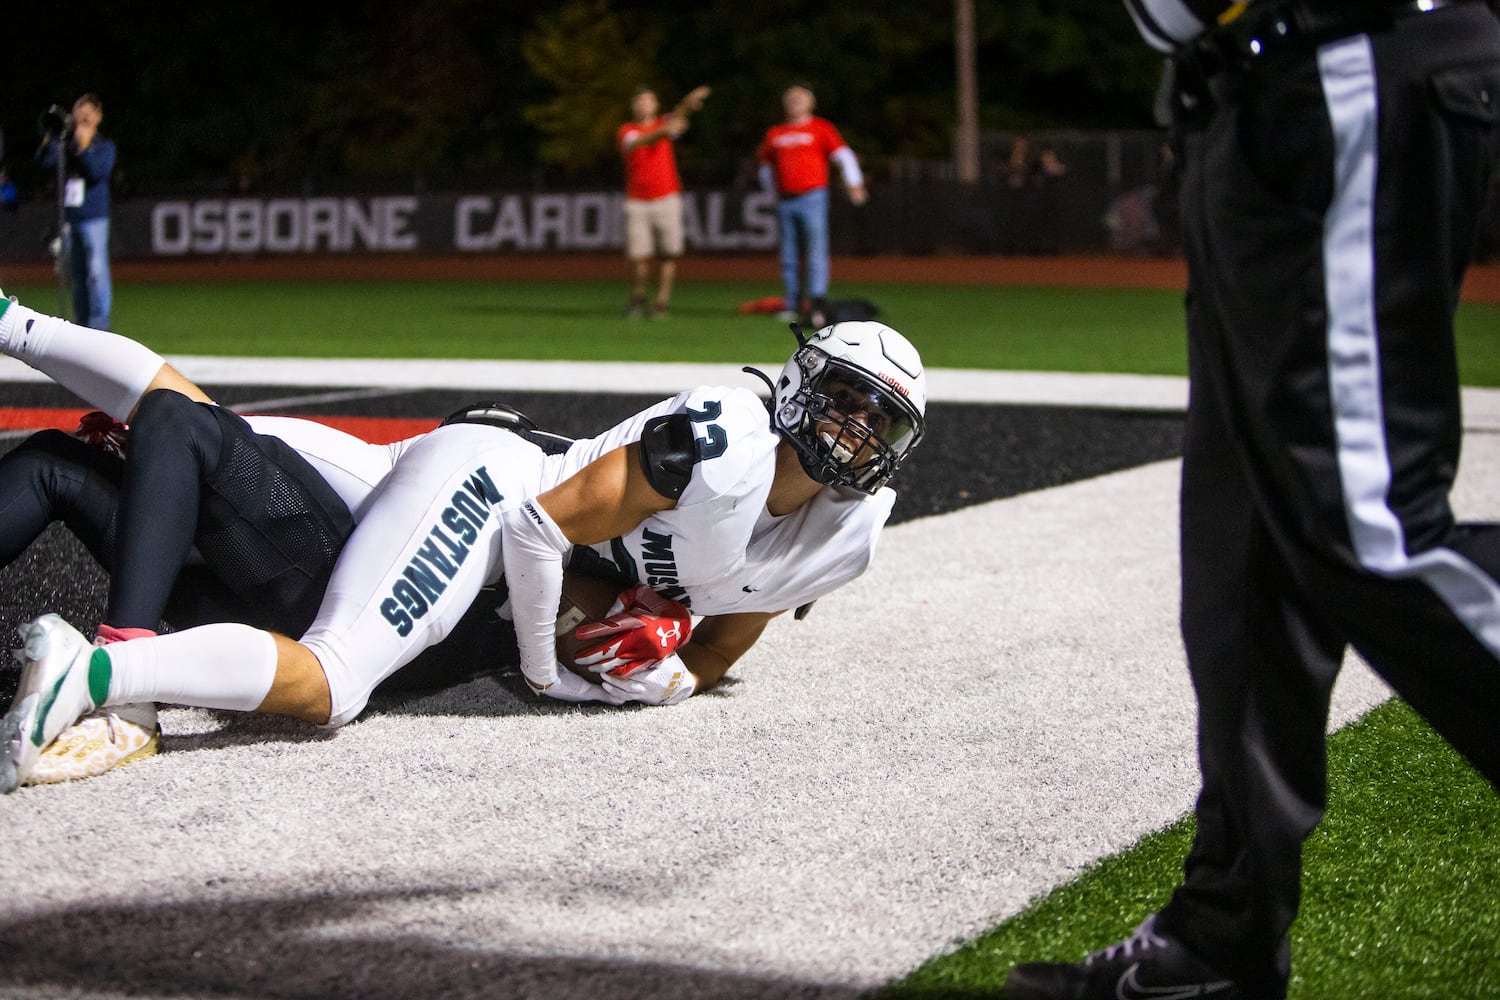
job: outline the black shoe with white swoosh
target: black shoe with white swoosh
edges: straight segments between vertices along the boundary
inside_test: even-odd
[[[1147,917],[1129,939],[1093,953],[1077,964],[1027,963],[1013,967],[1000,994],[1006,1000],[1200,1000],[1252,1000],[1251,996],[1200,960],[1179,943],[1154,932],[1155,915]]]

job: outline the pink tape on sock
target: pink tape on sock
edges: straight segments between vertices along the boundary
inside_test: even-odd
[[[95,641],[95,645],[106,645],[131,639],[155,637],[157,633],[152,630],[144,628],[116,628],[101,623]]]

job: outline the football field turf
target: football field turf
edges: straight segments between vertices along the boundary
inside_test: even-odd
[[[775,289],[758,282],[683,282],[674,298],[673,314],[665,320],[624,321],[621,284],[605,282],[266,282],[213,284],[141,284],[122,289],[115,310],[114,329],[148,337],[162,353],[285,356],[551,359],[635,361],[707,361],[739,364],[782,357],[788,332],[767,315],[738,315],[737,308]],[[1187,371],[1180,292],[1141,289],[877,285],[840,285],[837,295],[873,302],[884,320],[918,339],[929,367],[1183,375]],[[1458,322],[1462,382],[1472,386],[1500,386],[1500,305],[1464,304]],[[53,286],[8,287],[36,307],[55,311],[59,293]]]
[[[329,740],[298,727],[179,712],[176,752],[92,784],[25,791],[0,807],[19,831],[71,830],[55,854],[73,867],[18,895],[0,932],[8,953],[29,956],[0,975],[0,990],[95,995],[157,980],[162,993],[394,996],[439,970],[433,992],[529,995],[843,996],[882,982],[1004,919],[992,934],[923,968],[896,991],[908,995],[983,995],[1018,958],[1070,957],[1119,937],[1174,884],[1192,792],[1191,699],[1175,638],[1172,425],[1140,411],[951,406],[934,408],[934,428],[872,576],[821,604],[803,628],[773,634],[737,686],[682,707],[695,714],[558,712],[488,685],[392,706]],[[1493,793],[1397,704],[1339,733],[1333,745],[1333,811],[1309,847],[1308,908],[1297,928],[1297,997],[1480,997],[1495,993],[1500,816]],[[327,299],[308,286],[139,287],[122,291],[118,327],[170,353],[766,361],[786,353],[788,335],[767,318],[732,316],[733,304],[761,290],[729,284],[683,292],[676,316],[658,324],[618,319],[618,286],[541,287],[432,287],[390,296],[366,286],[335,286]],[[1180,304],[1175,293],[898,288],[860,288],[941,367],[1180,373]],[[1471,426],[1460,513],[1495,517],[1496,426]],[[156,878],[109,870],[92,905],[76,868],[109,840],[100,811],[137,822],[110,859],[115,868],[170,863]],[[616,775],[560,792],[527,749],[540,743],[592,754]],[[1490,385],[1482,346],[1494,314],[1466,306],[1465,381]],[[45,944],[83,919],[118,925],[72,963]],[[1383,693],[1354,668],[1336,720],[1354,719]],[[8,596],[13,614],[67,590],[31,569],[30,590]],[[603,416],[597,397],[558,402]],[[809,680],[798,668],[807,656],[830,667]],[[23,864],[37,867],[50,853],[28,845]],[[48,405],[20,387],[9,402]],[[447,402],[418,406],[429,419]]]

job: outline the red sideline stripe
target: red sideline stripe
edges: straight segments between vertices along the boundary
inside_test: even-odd
[[[318,415],[311,418],[372,443],[385,444],[426,432],[437,426],[438,420],[429,418],[414,418],[335,416]],[[87,410],[77,409],[0,407],[0,429],[11,430],[36,429],[55,427],[71,431]],[[293,416],[307,417],[306,413]]]
[[[0,430],[40,429],[56,427],[72,431],[78,424],[79,420],[86,410],[78,409],[48,409],[0,407]]]
[[[300,414],[290,415],[315,420],[319,423],[336,428],[371,443],[386,444],[431,431],[439,425],[439,420],[430,418],[367,417]]]

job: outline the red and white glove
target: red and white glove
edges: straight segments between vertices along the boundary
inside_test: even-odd
[[[677,655],[671,655],[626,678],[607,673],[601,678],[603,687],[613,704],[636,702],[652,705],[673,705],[690,697],[696,691],[696,678]]]
[[[621,678],[628,677],[643,667],[669,656],[690,639],[692,616],[682,604],[662,597],[646,585],[638,585],[620,595],[623,610],[599,622],[579,626],[574,633],[579,640],[601,640],[580,649],[574,656],[574,663],[595,673]]]
[[[93,411],[83,415],[73,435],[91,446],[99,448],[110,454],[123,458],[125,454],[128,427],[101,411]]]

